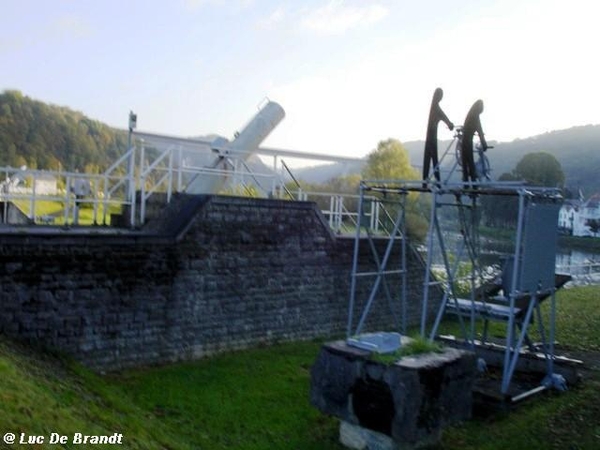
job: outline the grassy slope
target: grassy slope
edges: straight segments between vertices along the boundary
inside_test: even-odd
[[[68,435],[78,432],[93,435],[110,435],[118,431],[128,437],[127,448],[137,449],[184,448],[186,443],[177,436],[175,432],[131,402],[120,386],[107,383],[101,378],[72,363],[36,352],[2,339],[0,343],[0,435],[8,432],[47,436],[53,432]],[[53,449],[57,446],[46,446]]]
[[[337,423],[311,408],[308,400],[309,368],[319,349],[319,343],[298,343],[222,355],[198,362],[146,369],[100,377],[73,363],[42,354],[0,338],[0,436],[6,432],[48,435],[53,432],[69,435],[78,432],[93,435],[110,435],[115,432],[123,433],[127,448],[138,449],[261,449],[278,448],[323,450],[340,448],[337,443]]]
[[[0,435],[7,431],[46,434],[50,432],[100,434],[124,433],[126,448],[215,449],[338,449],[336,421],[317,412],[308,403],[309,369],[318,351],[319,343],[297,343],[222,355],[197,362],[133,371],[101,377],[93,374],[73,363],[42,354],[0,339]],[[592,372],[591,378],[564,394],[552,394],[524,404],[511,414],[476,420],[445,430],[440,449],[600,448],[600,373]],[[575,349],[600,350],[600,310],[598,306],[600,287],[585,287],[562,292],[559,297],[558,341]]]

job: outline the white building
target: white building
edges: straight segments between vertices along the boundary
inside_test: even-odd
[[[35,187],[35,191],[37,195],[57,195],[58,191],[57,182],[57,177],[51,174],[37,174],[34,180]]]
[[[566,233],[576,236],[594,236],[594,233],[590,230],[589,223],[590,220],[600,220],[600,194],[593,194],[587,201],[583,202],[575,200],[567,200],[562,206],[559,213],[559,221],[558,223],[559,229]]]
[[[572,201],[566,200],[561,207],[559,211],[558,227],[560,231],[566,234],[573,234],[574,223],[575,221],[575,217],[579,215],[579,208],[578,201]]]

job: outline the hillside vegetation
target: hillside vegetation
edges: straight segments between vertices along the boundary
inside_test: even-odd
[[[576,193],[580,188],[587,197],[596,192],[600,192],[600,178],[597,174],[600,163],[600,125],[588,125],[550,132],[544,134],[524,139],[519,139],[508,142],[489,142],[495,147],[487,152],[492,168],[492,178],[497,179],[504,173],[511,172],[524,155],[531,153],[545,152],[554,156],[559,162],[565,174],[565,187]],[[324,183],[333,178],[354,173],[360,173],[365,164],[331,164],[302,169],[295,172],[296,176],[310,183]],[[421,168],[423,156],[424,141],[408,141],[403,143],[410,156],[411,165]],[[451,141],[439,141],[439,151],[441,156]],[[446,162],[454,161],[450,153]]]
[[[25,164],[30,168],[57,170],[93,172],[104,169],[114,162],[126,150],[127,138],[126,133],[112,128],[98,121],[93,120],[80,113],[66,107],[51,105],[31,99],[20,92],[12,90],[0,93],[0,166],[20,167]]]

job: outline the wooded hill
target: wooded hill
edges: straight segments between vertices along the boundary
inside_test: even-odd
[[[551,154],[560,162],[566,178],[565,186],[575,194],[581,188],[586,197],[600,190],[600,125],[586,125],[551,132],[524,139],[519,139],[508,142],[489,142],[495,147],[487,152],[492,168],[492,175],[495,180],[504,173],[512,171],[525,154],[536,152],[546,152]],[[294,173],[297,177],[311,183],[323,183],[338,176],[359,173],[365,165],[355,164],[351,165],[334,164],[303,169]],[[413,166],[421,168],[423,156],[424,141],[408,141],[403,144],[409,154]],[[440,157],[451,141],[440,141],[439,146]]]
[[[580,188],[587,197],[600,191],[600,125],[586,125],[546,133],[529,138],[505,143],[497,143],[494,149],[487,151],[496,179],[503,173],[511,171],[525,154],[542,151],[553,155],[560,163],[565,174],[565,187],[576,193]]]
[[[9,90],[0,94],[0,166],[18,167],[25,165],[30,168],[90,172],[102,171],[115,161],[117,157],[125,152],[127,144],[127,132],[120,130],[116,130],[98,121],[93,120],[80,113],[66,107],[51,105],[30,98],[15,90]]]

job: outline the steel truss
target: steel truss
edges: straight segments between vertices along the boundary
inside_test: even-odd
[[[361,181],[358,212],[359,220],[357,224],[352,267],[350,302],[347,329],[347,339],[361,334],[364,328],[365,322],[372,308],[378,293],[382,290],[398,331],[406,332],[407,261],[406,254],[407,250],[406,233],[406,207],[409,190],[405,189],[393,190],[371,184],[367,181]],[[388,221],[387,236],[380,234],[373,226],[374,221],[368,216],[368,211],[373,211],[372,202],[377,202],[384,206],[374,210],[383,211]],[[360,241],[365,238],[369,246],[371,261],[367,268],[360,266]],[[368,290],[360,290],[358,284],[360,279],[373,280]],[[389,282],[393,277],[400,286],[399,292],[393,292]],[[376,240],[387,239],[383,253],[377,248]],[[400,261],[396,264],[391,263],[394,250],[398,251],[399,245]],[[364,302],[359,302],[359,289],[364,296]],[[355,312],[360,314],[357,324],[354,324],[355,318]],[[372,270],[373,264],[377,270]],[[383,219],[379,217],[378,223]],[[398,315],[398,305],[400,310]]]
[[[411,192],[426,194],[431,200],[420,327],[420,336],[432,340],[438,337],[438,330],[443,317],[447,314],[455,315],[458,319],[465,344],[474,351],[487,341],[487,328],[489,320],[506,322],[506,335],[502,346],[503,353],[501,393],[507,396],[520,357],[530,349],[545,358],[545,377],[539,389],[550,387],[564,389],[564,379],[554,372],[554,343],[556,308],[555,291],[570,278],[555,275],[555,262],[558,214],[562,198],[557,189],[537,188],[517,183],[492,182],[464,184],[445,182],[386,181],[362,182],[360,189],[359,217],[365,208],[364,193],[377,194],[383,199],[395,201],[399,206],[393,220],[393,229],[382,256],[373,245],[374,236],[367,227],[357,226],[353,261],[347,335],[349,339],[361,333],[378,291],[382,288],[390,306],[399,300],[402,310],[402,331],[406,332],[406,280],[407,276],[406,245],[406,200]],[[486,196],[514,197],[518,203],[517,227],[512,254],[507,257],[501,274],[491,279],[481,264],[479,242],[480,201]],[[359,244],[362,237],[367,238],[377,271],[361,270]],[[395,301],[386,279],[395,274],[401,275],[402,281],[399,299]],[[358,298],[366,291],[357,289],[357,281],[362,277],[370,277],[374,280],[365,301],[361,303]],[[395,264],[389,258],[399,238],[402,246],[400,262]],[[529,330],[535,322],[541,343],[535,348],[529,338]],[[453,246],[449,239],[449,228],[459,223],[458,242]],[[540,307],[541,302],[548,298],[551,306],[546,325]],[[477,339],[475,322],[483,320],[484,328],[481,339]],[[450,221],[441,217],[441,210],[454,211],[456,219]],[[470,270],[467,277],[459,279],[458,273],[466,267]],[[469,292],[463,299],[456,286],[460,281],[463,292]],[[436,265],[434,254],[440,256],[442,265]],[[436,310],[438,304],[435,317],[427,317],[430,309]],[[359,322],[354,326],[356,312],[360,314]]]

